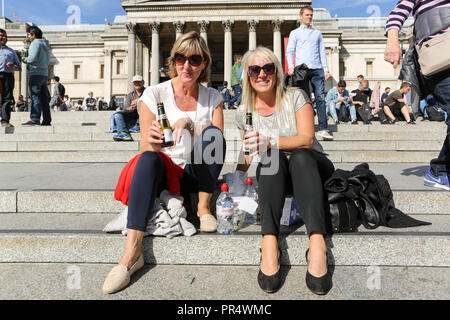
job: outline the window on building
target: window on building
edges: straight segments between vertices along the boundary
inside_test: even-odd
[[[81,66],[79,65],[74,65],[74,79],[76,80],[80,78],[80,72]]]
[[[366,76],[369,78],[373,77],[373,61],[366,61]]]
[[[124,73],[123,70],[123,60],[117,60],[116,65],[116,74],[119,75]]]
[[[100,79],[104,79],[104,64],[101,64],[100,67],[100,77],[99,75]]]

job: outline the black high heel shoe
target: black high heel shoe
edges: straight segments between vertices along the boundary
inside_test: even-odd
[[[278,271],[274,274],[269,276],[264,274],[261,270],[261,268],[260,268],[257,279],[259,285],[261,289],[267,293],[273,293],[277,292],[280,288],[281,284],[280,262],[281,256],[281,250],[279,249],[278,267]],[[260,262],[261,264],[262,258],[262,252],[260,248],[261,255]]]
[[[327,272],[327,273],[321,277],[316,277],[310,274],[307,266],[306,281],[307,287],[308,287],[310,291],[318,295],[325,295],[329,292],[332,287],[332,279],[327,267]],[[308,257],[309,249],[307,249],[306,254],[305,253],[307,263],[308,265]],[[328,267],[328,256],[327,258],[327,265]]]

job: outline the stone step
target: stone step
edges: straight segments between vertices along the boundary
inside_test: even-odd
[[[124,206],[121,202],[114,200],[114,190],[40,190],[28,191],[2,190],[0,193],[0,212],[35,213],[45,212],[56,213],[119,213],[123,210]],[[418,191],[411,190],[405,191],[393,189],[395,207],[407,214],[437,214],[450,215],[450,197],[448,191]]]
[[[75,222],[74,218],[64,219],[63,215],[52,219],[47,215],[23,215],[14,222],[13,215],[0,215],[6,226],[0,230],[0,263],[117,263],[123,253],[126,237],[120,234],[106,234],[102,231],[93,229],[101,226],[105,221],[101,215],[96,222]],[[363,227],[359,227],[359,232],[334,234],[326,236],[327,245],[330,249],[329,260],[330,265],[347,266],[382,266],[450,267],[450,227],[447,217],[430,215],[424,216],[419,215],[414,217],[434,223],[429,226],[399,229],[380,227],[374,230],[367,230]],[[146,262],[151,264],[186,265],[259,265],[261,239],[260,226],[254,225],[245,227],[231,235],[199,233],[190,237],[181,236],[170,239],[163,237],[145,237],[144,242],[144,253]],[[282,227],[280,245],[283,252],[281,263],[285,265],[306,265],[304,252],[308,245],[308,238],[304,226]],[[89,215],[78,215],[79,220],[96,220]],[[41,221],[33,224],[36,219]],[[188,252],[197,253],[185,255]]]
[[[139,141],[123,143],[112,141],[42,141],[0,141],[0,151],[4,152],[43,151],[41,152],[52,151],[116,151],[120,150],[129,151],[139,151]],[[341,141],[322,141],[321,143],[325,151],[418,151],[434,151],[439,152],[442,146],[443,141],[370,141],[369,143],[365,141]],[[227,140],[227,152],[235,150],[240,150],[242,146],[241,142],[237,140]]]
[[[20,163],[24,162],[35,163],[47,162],[48,163],[76,163],[101,162],[108,163],[127,162],[136,155],[140,151],[118,151],[114,150],[98,151],[81,150],[79,151],[56,151],[38,152],[34,151],[16,152],[0,152],[0,163]],[[327,151],[328,157],[333,163],[350,162],[354,163],[358,162],[405,163],[426,163],[438,156],[439,152],[436,148],[435,152],[421,151]],[[226,154],[225,163],[233,163],[237,161],[240,152],[236,150],[229,150]],[[256,163],[258,159],[254,158],[252,162]]]
[[[271,294],[264,293],[258,285],[256,278],[259,270],[259,266],[178,265],[146,265],[133,276],[130,284],[127,288],[112,295],[103,294],[101,290],[104,280],[111,269],[117,263],[109,264],[29,263],[1,263],[0,268],[0,280],[5,290],[0,291],[0,300],[140,300],[144,299],[158,301],[151,307],[162,312],[176,314],[180,308],[201,306],[212,308],[208,318],[220,318],[221,310],[216,301],[210,303],[205,301],[218,300],[243,300],[235,305],[251,306],[255,303],[246,301],[252,299],[263,301],[256,304],[257,309],[262,305],[273,317],[283,315],[289,316],[291,311],[280,302],[274,308],[274,300],[426,300],[449,300],[450,296],[448,288],[449,268],[443,267],[433,267],[349,266],[329,266],[333,276],[333,287],[326,296],[317,296],[308,289],[305,282],[306,266],[281,267],[283,284],[278,292]],[[162,300],[181,300],[177,302],[165,304]],[[203,300],[200,304],[184,300]],[[233,318],[246,318],[246,316],[238,317],[236,312]],[[206,313],[196,319],[206,318]],[[224,314],[234,314],[227,310]],[[115,313],[116,309],[108,309]]]

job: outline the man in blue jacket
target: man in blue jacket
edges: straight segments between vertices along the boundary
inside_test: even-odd
[[[346,89],[346,83],[344,80],[340,80],[337,85],[338,86],[329,90],[326,99],[327,113],[329,113],[333,119],[336,124],[339,124],[339,122],[336,110],[340,110],[340,108],[348,108],[352,124],[357,124],[356,111],[355,106],[349,102],[349,93]]]
[[[42,31],[36,26],[31,26],[27,32],[27,38],[31,43],[29,50],[28,57],[22,61],[27,64],[27,69],[29,76],[29,86],[31,94],[32,103],[30,115],[30,120],[22,124],[28,126],[51,125],[51,119],[49,102],[50,98],[47,86],[49,62],[50,60],[50,46],[48,41],[42,38]],[[43,118],[42,125],[40,122],[41,114],[42,113]]]

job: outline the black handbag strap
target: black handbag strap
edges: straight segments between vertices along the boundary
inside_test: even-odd
[[[380,226],[381,222],[381,219],[379,211],[377,210],[370,199],[365,194],[361,192],[358,196],[363,199],[366,206],[368,205],[375,214],[374,216],[375,220],[373,223],[369,222],[368,217],[366,213],[366,210],[360,209],[361,217],[362,222],[365,228],[370,229],[374,229]]]

